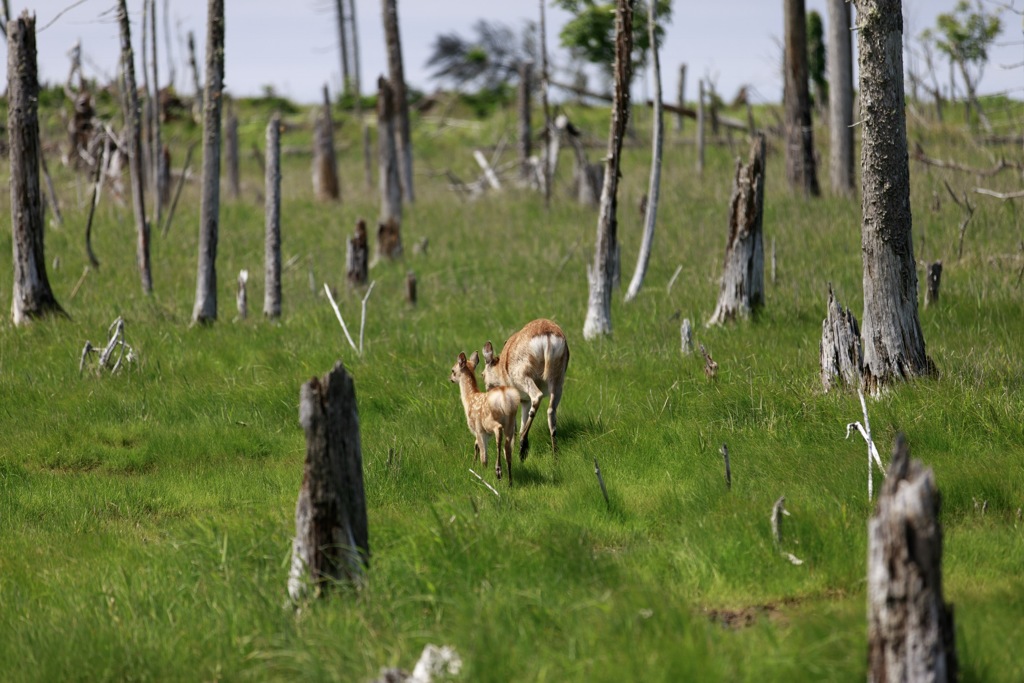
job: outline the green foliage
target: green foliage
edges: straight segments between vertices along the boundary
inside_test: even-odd
[[[987,11],[979,0],[972,6],[968,0],[959,0],[953,12],[940,14],[937,18],[937,34],[935,38],[935,45],[954,62],[982,65],[988,61],[988,48],[1003,29],[998,9],[994,11]]]
[[[561,45],[567,49],[578,51],[586,61],[595,65],[606,74],[611,74],[614,65],[615,45],[615,3],[598,0],[553,0],[554,5],[574,15],[563,27],[560,37]],[[645,66],[650,46],[648,31],[648,11],[646,2],[635,2],[633,19],[635,72]],[[657,18],[658,22],[655,31],[656,44],[660,46],[664,36],[664,27],[671,22],[672,14],[671,0],[656,0]]]
[[[499,22],[491,22],[481,19],[474,24],[474,39],[466,39],[456,33],[440,34],[435,40],[427,66],[433,69],[432,78],[449,82],[459,88],[473,86],[482,91],[495,90],[507,85],[516,77],[520,63],[528,60],[539,61],[535,53],[535,26],[531,23],[527,24],[521,36],[517,36],[511,28]]]
[[[807,59],[809,78],[812,88],[812,102],[819,106],[828,106],[828,89],[826,51],[823,22],[820,13],[812,9],[807,15]]]
[[[358,217],[376,217],[379,198],[363,184],[359,125],[343,125],[338,136],[343,203],[317,204],[309,184],[310,156],[284,154],[282,180],[283,318],[274,324],[261,318],[263,240],[262,174],[255,159],[242,155],[243,199],[223,199],[218,252],[220,319],[209,327],[189,327],[198,236],[199,183],[187,183],[168,236],[152,233],[154,296],[140,292],[130,208],[104,191],[92,231],[99,260],[72,296],[86,263],[81,232],[88,206],[74,200],[81,178],[51,163],[66,225],[46,230],[46,264],[56,295],[71,317],[14,329],[6,317],[0,329],[0,680],[371,680],[384,665],[411,668],[426,642],[453,645],[466,661],[460,680],[850,681],[865,677],[866,452],[862,440],[843,440],[847,422],[863,419],[855,393],[820,394],[817,357],[828,281],[853,311],[861,311],[860,201],[827,197],[811,203],[772,184],[782,173],[782,153],[769,154],[764,230],[778,252],[777,279],[766,277],[767,305],[751,321],[704,330],[717,296],[735,155],[725,145],[708,147],[704,178],[695,178],[692,128],[666,141],[657,241],[644,289],[632,304],[613,303],[614,336],[586,344],[581,334],[596,213],[570,200],[568,172],[558,178],[550,211],[536,193],[513,187],[462,203],[441,169],[468,180],[480,175],[469,151],[493,148],[514,114],[505,109],[486,119],[442,126],[414,118],[418,195],[404,216],[405,260],[373,266],[363,356],[352,353],[321,290],[328,282],[350,329],[357,328],[363,291],[344,284],[345,243]],[[931,208],[945,178],[914,165],[911,169],[916,257],[946,263],[940,302],[919,312],[928,350],[942,372],[939,380],[911,382],[868,404],[873,435],[885,457],[897,430],[907,433],[913,454],[934,469],[942,498],[944,591],[956,607],[957,645],[965,680],[1020,682],[1024,666],[1014,646],[1024,610],[1024,527],[1016,512],[1024,503],[1024,376],[1020,225],[1010,205],[978,200],[961,261],[955,258],[960,210],[948,200]],[[296,609],[286,605],[285,582],[305,445],[297,414],[299,385],[339,360],[355,378],[373,558],[366,585]],[[559,417],[559,455],[550,454],[541,406],[529,459],[513,463],[513,488],[478,463],[449,369],[459,351],[473,351],[541,315],[561,322],[573,354]],[[649,145],[625,147],[618,220],[624,275],[636,258],[642,224],[635,207],[648,189]],[[100,344],[118,314],[139,359],[116,377],[77,371],[84,340]],[[1014,147],[979,149],[954,128],[918,129],[911,120],[910,135],[933,154],[981,166]],[[704,379],[701,359],[679,353],[679,325],[686,316],[720,366],[717,382]],[[259,101],[237,100],[243,149],[261,141],[269,113]],[[608,131],[608,109],[565,106],[572,122],[591,138]],[[312,110],[286,115],[282,145],[308,150]],[[249,319],[235,319],[234,273],[249,268]],[[177,160],[200,131],[175,123],[166,130]],[[779,547],[771,539],[769,511],[780,494],[788,504]],[[420,298],[415,308],[403,301],[407,271],[416,272]],[[728,442],[734,483],[725,490],[719,447]],[[989,109],[1004,122],[1020,120],[1020,102]],[[651,115],[634,110],[638,139],[650,135]],[[996,190],[1016,189],[1018,178],[1000,175],[985,180]],[[593,474],[596,458],[609,490],[607,506]],[[471,467],[499,490],[497,498],[466,471]],[[0,231],[0,252],[11,254],[11,231]],[[796,567],[779,556],[784,550],[805,561]],[[426,255],[408,248],[428,236]]]
[[[497,110],[506,106],[516,98],[516,92],[513,86],[509,84],[502,84],[492,88],[482,89],[475,92],[463,92],[458,94],[459,100],[469,107],[475,117],[484,118],[491,116]]]

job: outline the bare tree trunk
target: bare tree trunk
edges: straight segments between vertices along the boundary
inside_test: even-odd
[[[830,178],[833,192],[843,197],[852,197],[855,191],[853,114],[853,67],[850,6],[845,0],[828,0],[829,31],[827,63],[829,82],[829,122],[831,143],[830,150]]]
[[[552,185],[552,179],[548,173],[550,162],[550,142],[552,134],[552,125],[548,94],[549,82],[549,76],[547,56],[546,33],[546,16],[544,0],[539,0],[540,18],[541,85],[541,95],[544,118],[543,150],[542,165],[543,170],[542,181],[546,209],[550,209],[550,204]]]
[[[925,305],[927,306],[938,303],[943,264],[941,260],[929,264],[927,270],[927,286],[925,300]]]
[[[402,215],[401,187],[395,129],[397,116],[392,86],[387,79],[380,77],[378,81],[379,94],[378,103],[379,182],[381,197],[381,209],[376,257],[386,256],[393,257],[401,253],[400,230]],[[397,242],[397,252],[394,250]]]
[[[748,163],[744,165],[738,161],[730,204],[729,232],[718,304],[707,326],[722,324],[739,316],[748,316],[753,309],[764,304],[764,253],[762,232],[765,164],[765,140],[763,134],[759,134],[752,139]]]
[[[368,237],[365,220],[359,218],[354,235],[347,241],[346,262],[346,278],[351,286],[364,286],[368,279]]]
[[[333,126],[328,88],[324,84],[323,91],[323,108],[315,126],[312,182],[316,198],[322,201],[337,201],[340,197],[337,164],[334,145]]]
[[[345,11],[345,0],[335,0],[336,12],[339,36],[339,45],[341,57],[342,79],[342,85],[341,92],[342,96],[349,94],[351,75],[349,65],[348,46]]]
[[[611,303],[612,283],[616,270],[617,236],[617,195],[623,139],[626,131],[629,113],[629,89],[632,77],[633,19],[633,6],[631,0],[617,0],[615,13],[616,39],[616,52],[614,66],[615,86],[604,179],[601,196],[594,263],[588,270],[589,291],[588,306],[583,332],[584,338],[590,341],[598,336],[611,334]]]
[[[54,297],[48,280],[44,251],[44,226],[39,162],[40,150],[38,111],[39,88],[35,28],[35,17],[26,10],[20,17],[9,21],[6,27],[8,46],[7,82],[8,108],[7,129],[9,137],[10,185],[14,278],[12,292],[12,320],[15,325],[22,325],[45,315],[65,313]]]
[[[227,168],[229,196],[233,199],[238,199],[241,193],[240,184],[239,153],[238,128],[238,120],[234,113],[233,101],[227,97],[227,114],[225,128],[226,145],[225,150],[225,160]]]
[[[221,144],[221,107],[224,72],[224,0],[208,0],[206,63],[206,83],[204,97],[203,138],[203,161],[201,207],[196,297],[192,315],[193,323],[211,324],[217,317],[217,289],[216,258],[219,223],[219,196]]]
[[[680,110],[685,109],[685,89],[687,66],[684,62],[679,68],[677,99],[677,104]],[[681,134],[683,128],[684,118],[681,111],[676,113],[675,124],[675,130]]]
[[[835,297],[830,283],[827,310],[827,315],[822,324],[822,338],[820,344],[820,365],[823,390],[827,392],[837,386],[857,386],[862,370],[862,349],[858,324],[856,318],[848,308],[844,309]]]
[[[942,585],[942,531],[939,519],[940,497],[935,485],[933,471],[911,457],[903,435],[898,434],[892,459],[875,512],[868,524],[868,682],[877,683],[900,681],[945,683],[958,680],[958,662],[956,653],[953,608],[944,601]]]
[[[281,182],[280,161],[280,142],[281,118],[278,112],[271,117],[266,130],[265,197],[265,285],[263,315],[273,321],[281,316],[281,246],[280,223],[280,186]]]
[[[813,142],[813,133],[808,82],[805,0],[784,0],[785,16],[785,89],[786,165],[787,179],[792,187],[803,191],[806,196],[818,196],[820,192],[817,176]]]
[[[152,293],[152,284],[150,264],[150,228],[147,221],[144,197],[143,162],[140,128],[140,113],[134,71],[134,58],[131,44],[130,27],[125,0],[118,0],[118,18],[120,26],[121,48],[121,64],[123,76],[123,109],[125,122],[127,129],[129,166],[131,179],[131,189],[137,236],[137,262],[140,272],[143,291],[147,294]]]
[[[201,113],[203,110],[203,90],[201,84],[195,50],[195,44],[193,31],[189,31],[188,36],[188,42],[189,62],[193,78],[194,94],[194,100],[192,110],[193,119],[197,122],[201,120]]]
[[[520,175],[524,181],[534,175],[530,160],[532,152],[531,103],[533,62],[525,61],[519,64],[518,108],[519,118],[519,141]]]
[[[360,58],[359,53],[358,30],[356,16],[355,0],[349,0],[352,44],[353,60],[355,114],[361,125],[362,134],[365,184],[367,189],[372,189],[371,148],[368,126],[363,117],[361,93]]]
[[[413,181],[412,144],[410,130],[409,111],[398,20],[397,0],[382,0],[383,8],[383,19],[387,46],[389,70],[389,78],[394,94],[394,108],[397,119],[396,136],[396,146],[399,157],[399,174],[403,199],[408,203],[413,203],[415,199]]]
[[[862,319],[864,347],[864,383],[870,393],[875,393],[894,380],[933,373],[934,366],[926,354],[917,308],[917,277],[912,239],[908,155],[904,104],[901,0],[856,0],[862,131],[861,169],[863,226],[862,235],[864,314]]]
[[[161,140],[161,114],[158,60],[157,13],[156,0],[150,0],[151,6],[150,13],[151,53],[153,88],[153,100],[152,129],[153,147],[151,151],[153,164],[155,221],[156,226],[161,225],[164,205],[167,195],[168,178],[167,169],[163,162],[163,146]]]
[[[655,33],[656,23],[656,2],[650,2],[648,10],[648,35],[653,72],[654,94],[654,125],[652,145],[652,160],[644,221],[644,230],[636,267],[625,297],[626,302],[633,301],[643,284],[649,261],[654,236],[660,192],[660,183],[664,135],[664,119],[662,105],[662,94],[659,53],[657,46]]]
[[[697,113],[696,136],[697,159],[696,164],[698,175],[703,176],[705,161],[705,111],[704,102],[705,98],[704,81],[702,78],[698,80],[698,104]]]
[[[370,555],[358,411],[353,380],[339,361],[323,379],[312,378],[301,387],[299,418],[306,435],[306,455],[303,481],[296,506],[296,532],[288,581],[288,592],[293,601],[302,598],[311,589],[316,593],[327,592],[335,581],[342,580],[359,585],[369,565]]]

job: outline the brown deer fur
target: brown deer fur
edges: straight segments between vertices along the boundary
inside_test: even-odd
[[[500,481],[502,474],[501,464],[503,447],[508,474],[509,484],[512,483],[511,447],[515,426],[515,420],[519,405],[519,392],[510,386],[503,386],[481,391],[478,387],[474,370],[479,358],[475,351],[469,360],[461,352],[451,372],[450,381],[459,384],[461,397],[469,428],[475,437],[474,454],[479,457],[482,464],[487,465],[487,439],[492,433],[495,437],[498,450],[496,461],[496,476]]]
[[[484,377],[487,388],[506,385],[515,387],[519,392],[523,406],[520,431],[520,458],[525,459],[528,447],[528,433],[543,397],[550,396],[547,414],[553,455],[556,450],[556,412],[560,401],[569,359],[569,349],[563,330],[554,322],[545,318],[532,321],[507,339],[499,356],[495,354],[490,340],[484,345],[483,356],[485,362]]]

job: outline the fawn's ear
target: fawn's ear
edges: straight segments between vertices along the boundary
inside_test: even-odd
[[[467,360],[465,355],[464,352],[460,352],[459,356],[458,357],[458,364],[460,368],[462,368],[466,366]]]
[[[487,364],[492,364],[495,360],[494,356],[493,347],[490,341],[487,341],[483,348],[483,358]]]
[[[475,350],[470,357],[469,362],[474,368],[478,365],[479,361],[479,355]]]

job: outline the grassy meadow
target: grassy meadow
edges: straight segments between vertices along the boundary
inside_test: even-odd
[[[46,257],[51,285],[69,316],[15,328],[5,313],[0,328],[0,680],[371,680],[383,666],[412,667],[426,643],[453,645],[463,657],[465,681],[852,681],[866,674],[866,446],[858,435],[844,441],[846,423],[863,418],[856,393],[821,393],[817,356],[828,285],[861,318],[860,202],[830,196],[826,131],[815,129],[824,197],[808,201],[786,187],[781,139],[770,139],[764,222],[767,262],[774,243],[778,272],[766,272],[767,304],[752,320],[705,330],[717,297],[734,163],[747,141],[709,146],[705,176],[696,176],[692,121],[679,134],[669,122],[655,247],[644,288],[635,303],[612,305],[613,336],[587,343],[582,334],[597,215],[570,199],[571,155],[564,153],[550,211],[537,194],[514,188],[466,202],[449,189],[445,171],[476,180],[475,147],[513,160],[515,120],[511,107],[480,120],[457,108],[444,126],[436,110],[414,120],[417,202],[405,210],[403,259],[374,266],[362,357],[351,351],[321,288],[331,285],[350,329],[358,327],[362,295],[345,285],[345,242],[358,218],[378,215],[377,191],[365,187],[356,123],[346,117],[336,133],[343,186],[341,204],[317,203],[310,187],[310,110],[287,112],[282,190],[283,317],[275,324],[263,320],[263,179],[250,148],[262,145],[271,103],[239,101],[243,197],[222,196],[218,259],[219,320],[211,327],[190,327],[198,238],[198,181],[187,184],[168,235],[152,234],[153,296],[143,295],[135,265],[132,208],[104,191],[92,232],[100,267],[82,278],[88,182],[49,157],[63,208],[64,226],[47,225]],[[912,382],[868,403],[873,433],[886,461],[896,432],[906,432],[913,455],[932,467],[942,496],[945,596],[953,605],[963,681],[1021,681],[1024,663],[1015,650],[1024,616],[1024,295],[1020,206],[976,195],[961,259],[956,256],[961,213],[943,187],[1020,189],[1014,172],[983,178],[911,163],[914,237],[923,299],[923,263],[942,258],[945,267],[939,304],[919,310],[927,347],[941,374],[937,380]],[[305,445],[297,414],[299,386],[340,359],[354,377],[359,405],[372,557],[367,583],[293,610],[285,587]],[[559,417],[559,455],[553,459],[541,415],[526,463],[513,462],[514,488],[477,463],[450,369],[458,353],[501,341],[537,316],[561,323],[573,354]],[[640,107],[625,153],[618,218],[624,284],[633,273],[649,170],[651,114]],[[962,128],[910,120],[910,136],[931,154],[981,167],[1022,157],[1018,146],[979,146]],[[139,358],[118,375],[78,373],[84,341],[101,346],[118,315]],[[608,109],[566,105],[565,110],[586,135],[592,160],[604,155]],[[682,356],[678,329],[684,317],[720,365],[718,381],[706,380],[700,355]],[[167,130],[177,170],[198,127],[179,121]],[[249,319],[235,317],[235,277],[249,269]],[[61,140],[57,100],[43,110],[49,150]],[[768,514],[781,494],[789,511],[776,547]],[[0,261],[0,308],[10,310],[10,258]],[[418,278],[419,305],[404,302],[404,280],[411,269]],[[719,448],[729,446],[733,482],[726,490]],[[607,506],[593,472],[596,457],[609,491]],[[1010,111],[1002,116],[1002,132],[1019,133]],[[3,230],[0,253],[11,254],[11,230]],[[500,498],[476,481],[470,467],[497,488]],[[773,124],[769,111],[757,110],[759,124]],[[428,237],[426,255],[411,249]]]

